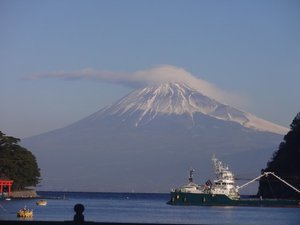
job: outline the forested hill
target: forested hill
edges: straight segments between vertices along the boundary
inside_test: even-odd
[[[268,162],[267,167],[263,170],[273,172],[291,184],[299,190],[300,188],[300,111],[294,119],[290,127],[290,131],[284,136],[284,140],[280,143],[279,148],[273,155],[272,159]],[[272,176],[268,176],[260,179],[258,195],[259,195],[265,198],[287,198],[300,199],[300,194],[294,190]]]
[[[13,191],[18,191],[23,190],[27,187],[31,186],[35,186],[39,183],[40,177],[40,170],[37,163],[35,156],[31,152],[25,148],[19,145],[20,139],[6,135],[0,131],[0,179],[9,180],[13,180]]]

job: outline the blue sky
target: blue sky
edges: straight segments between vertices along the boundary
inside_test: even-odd
[[[83,1],[59,0],[32,1],[0,0],[0,74],[1,78],[0,99],[0,130],[8,135],[23,138],[65,126],[93,113],[105,106],[112,103],[133,89],[134,76],[144,70],[149,78],[153,69],[166,65],[210,83],[224,93],[229,93],[228,102],[239,108],[271,121],[287,127],[300,109],[299,90],[300,76],[300,2],[296,0],[263,0],[241,1],[230,0],[208,1],[178,1],[174,0],[124,1]],[[240,99],[235,103],[234,96]]]

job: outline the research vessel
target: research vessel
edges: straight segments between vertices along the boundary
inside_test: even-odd
[[[229,167],[213,156],[212,160],[215,171],[216,178],[212,181],[208,180],[205,184],[201,185],[194,183],[193,178],[194,169],[190,170],[189,174],[188,183],[177,189],[172,189],[170,195],[170,199],[167,204],[176,205],[188,205],[211,206],[240,206],[285,207],[300,207],[300,199],[265,199],[261,197],[251,198],[245,196],[241,196],[239,192],[240,189],[259,179],[264,176],[273,176],[275,177],[300,194],[300,191],[296,188],[272,172],[264,172],[259,176],[241,186],[236,186],[234,174],[229,169]]]

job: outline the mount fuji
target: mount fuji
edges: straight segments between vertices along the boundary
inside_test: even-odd
[[[75,123],[63,128],[22,140],[22,144],[33,152],[37,158],[42,174],[41,190],[88,191],[119,192],[168,192],[170,188],[177,186],[185,182],[187,171],[191,168],[197,169],[196,178],[199,182],[212,177],[211,156],[215,154],[231,165],[234,172],[239,176],[252,175],[256,176],[273,154],[288,129],[259,118],[253,115],[217,101],[183,83],[167,83],[145,87],[135,90],[112,105],[101,110]]]

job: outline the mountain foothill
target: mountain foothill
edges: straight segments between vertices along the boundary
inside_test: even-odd
[[[21,140],[22,144],[33,151],[38,160],[43,179],[40,188],[47,190],[128,192],[167,192],[172,188],[180,185],[185,182],[188,170],[192,168],[196,169],[195,178],[199,184],[214,176],[211,161],[213,153],[227,163],[236,175],[249,174],[254,177],[258,175],[286,133],[288,129],[257,117],[253,115],[217,101],[201,92],[182,83],[166,83],[136,89],[110,106],[104,108],[85,118],[66,127]]]

